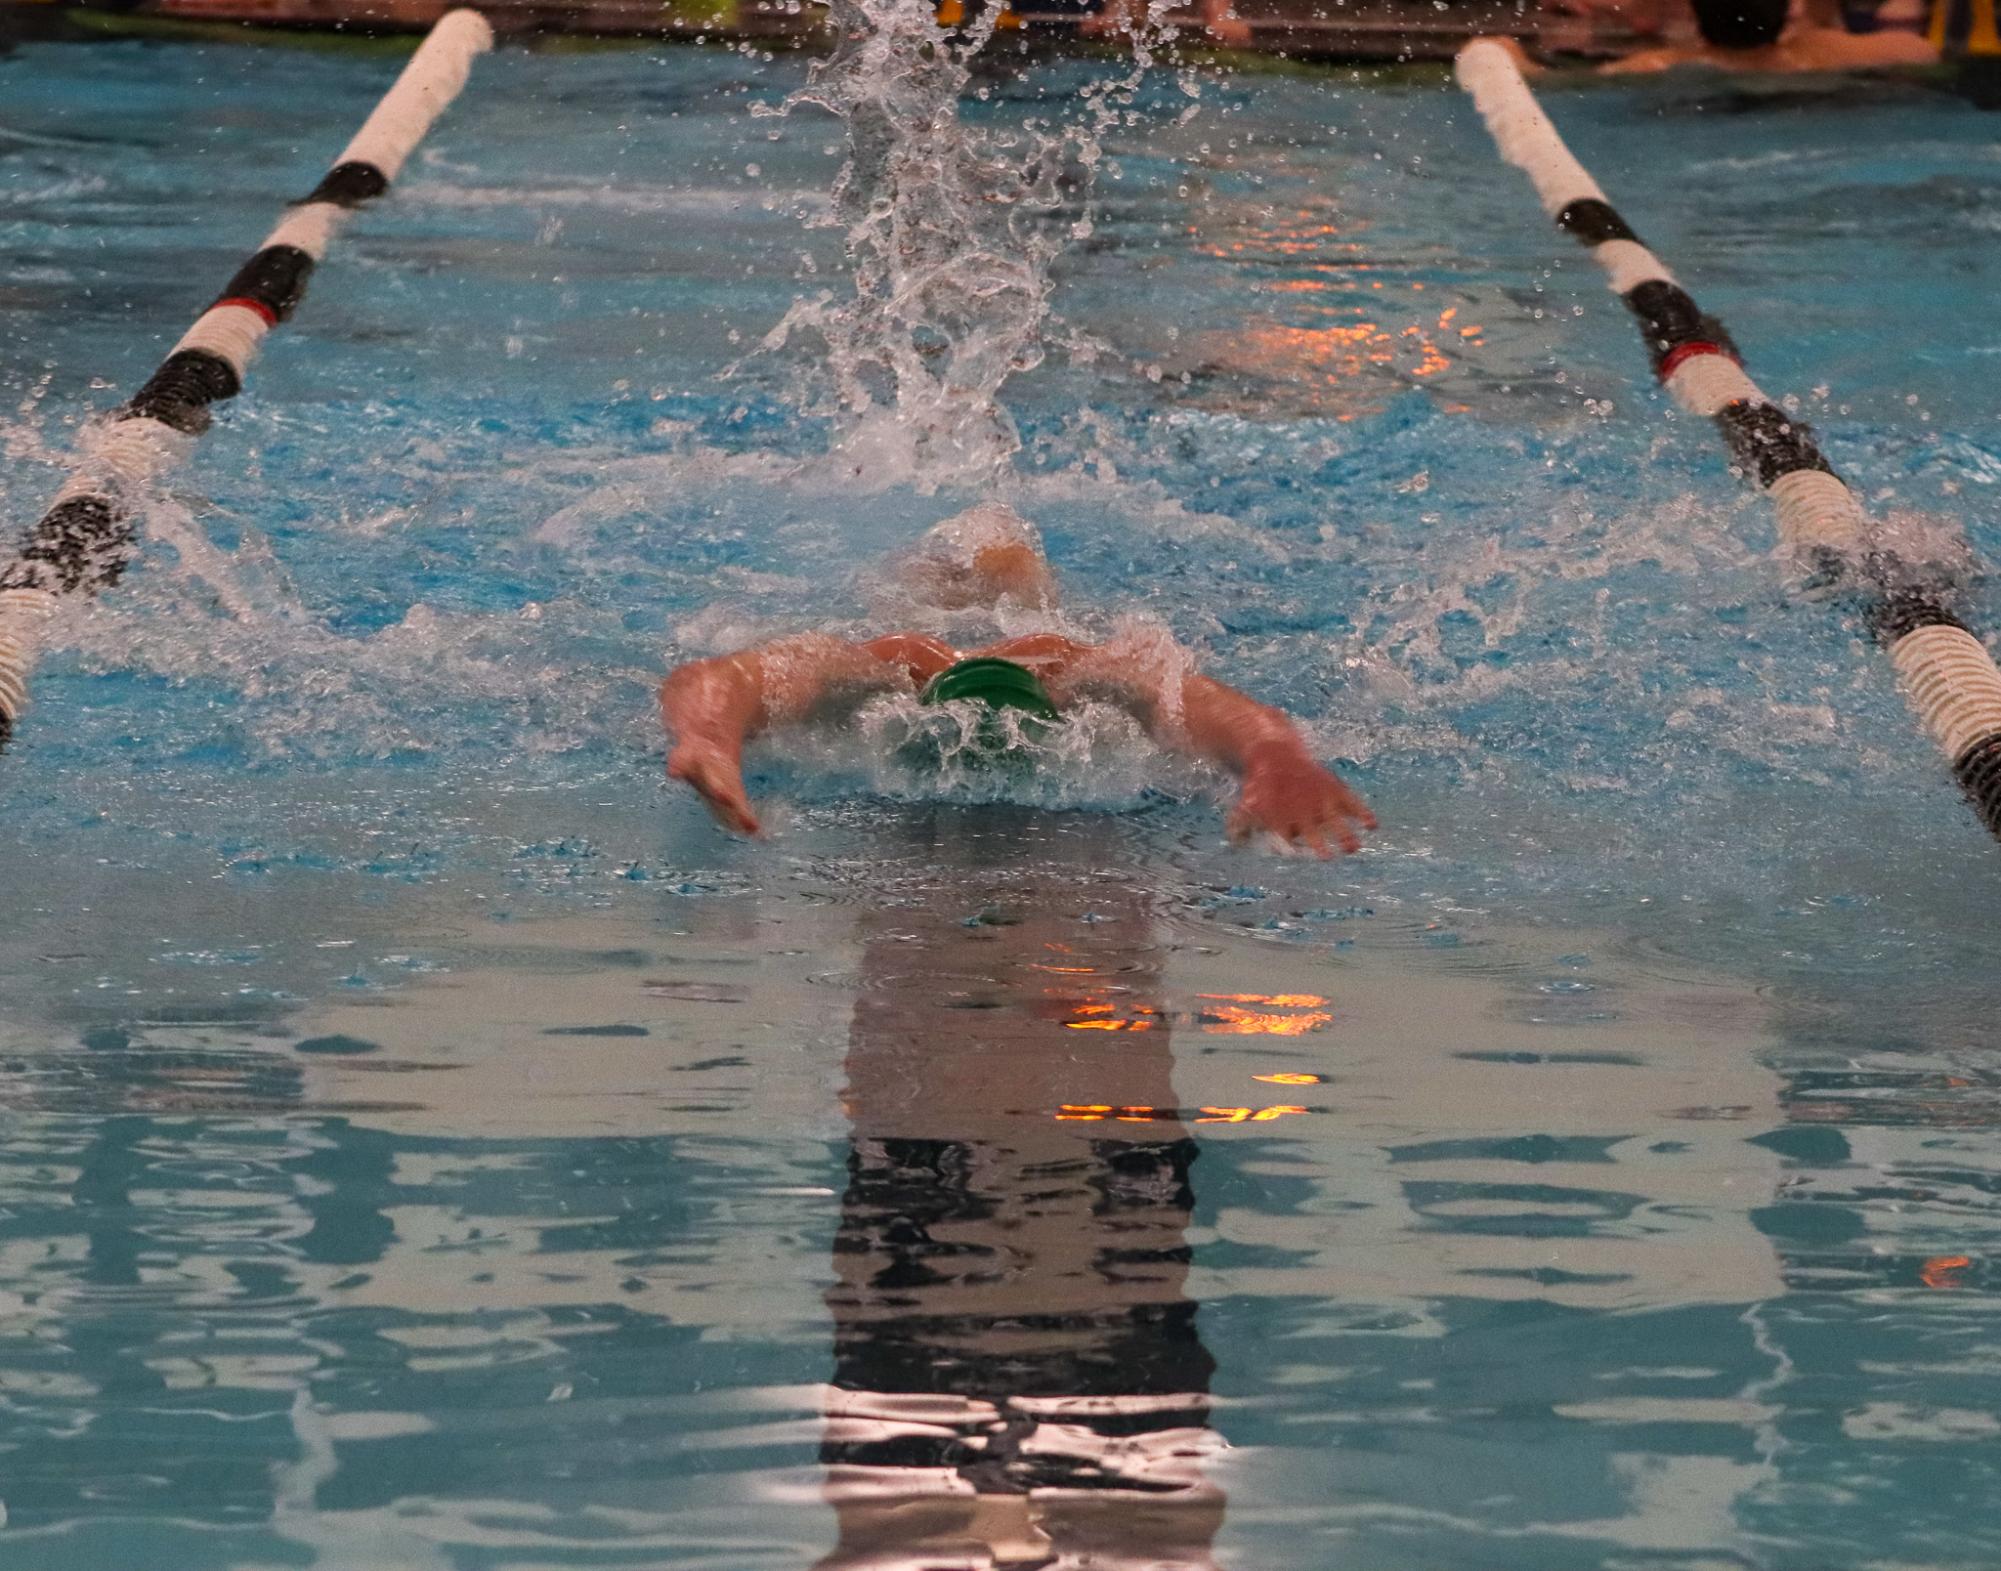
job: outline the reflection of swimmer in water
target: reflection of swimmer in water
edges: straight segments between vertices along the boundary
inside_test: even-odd
[[[1237,840],[1262,832],[1323,855],[1359,848],[1358,828],[1375,828],[1375,819],[1356,793],[1313,759],[1297,729],[1284,714],[1189,669],[1179,651],[1120,644],[1089,645],[1049,632],[1010,638],[967,654],[926,633],[901,632],[859,643],[812,633],[681,665],[661,685],[662,711],[670,735],[669,776],[690,783],[726,827],[751,835],[760,831],[742,780],[741,755],[745,741],[770,729],[848,711],[878,692],[919,692],[928,703],[952,702],[986,717],[968,729],[968,740],[1004,755],[1086,699],[1106,701],[1135,715],[1158,743],[1221,764],[1237,775],[1242,789],[1228,829]],[[1033,609],[1053,606],[1057,587],[1031,528],[1003,508],[983,508],[968,516],[982,526],[976,531],[941,525],[911,567],[916,587],[941,609],[993,608],[1005,600]]]
[[[1842,28],[1812,25],[1808,20],[1788,29],[1788,0],[1692,0],[1700,41],[1641,50],[1600,67],[1602,74],[1656,73],[1682,66],[1705,66],[1722,70],[1757,73],[1809,73],[1938,63],[1939,51],[1919,36],[1895,31],[1853,35]]]
[[[1091,1567],[1098,1571],[1218,1571],[1212,1550],[1226,1502],[1203,1464],[1225,1444],[1209,1425],[1214,1370],[1190,1284],[1200,1143],[1176,1109],[1174,1027],[1163,994],[1170,946],[1154,933],[1145,885],[1103,879],[1117,840],[1102,823],[1058,831],[1039,813],[944,810],[885,823],[887,849],[916,854],[894,905],[869,904],[859,916],[855,993],[840,1101],[850,1131],[826,1297],[834,1350],[821,1455],[840,1540],[817,1571]],[[1013,853],[1062,846],[1076,875],[1048,866],[1024,902]],[[1057,1108],[1106,1102],[1147,1116],[1071,1122]],[[1145,1031],[1075,1030],[1115,1009]]]

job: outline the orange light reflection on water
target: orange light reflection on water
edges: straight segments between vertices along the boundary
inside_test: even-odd
[[[1214,1035],[1264,1035],[1290,1037],[1304,1035],[1322,1028],[1332,1020],[1331,1012],[1319,1011],[1291,1014],[1249,1010],[1232,1004],[1214,1004],[1203,1010],[1200,1016],[1203,1032]]]
[[[1961,1254],[1934,1257],[1925,1261],[1920,1269],[1920,1279],[1928,1289],[1950,1289],[1962,1286],[1958,1275],[1972,1264],[1971,1257]]]
[[[1138,1105],[1091,1104],[1063,1104],[1053,1116],[1056,1121],[1077,1122],[1118,1122],[1137,1123],[1171,1121],[1188,1121],[1198,1124],[1240,1124],[1250,1122],[1269,1122],[1288,1116],[1306,1114],[1310,1109],[1295,1105],[1280,1105],[1262,1108],[1202,1106],[1191,1121],[1183,1110]]]
[[[1213,363],[1303,390],[1312,404],[1344,422],[1377,412],[1385,396],[1385,378],[1425,382],[1449,372],[1454,362],[1443,343],[1479,346],[1482,328],[1458,323],[1459,305],[1435,311],[1415,297],[1431,287],[1422,279],[1398,278],[1398,265],[1378,257],[1374,244],[1360,238],[1370,226],[1328,198],[1293,207],[1221,204],[1187,227],[1195,250],[1244,274],[1241,288],[1272,298],[1283,319],[1251,320],[1204,346]],[[1411,315],[1403,321],[1390,300],[1408,289]],[[1446,412],[1466,412],[1463,404],[1453,403]]]
[[[1147,1031],[1174,1020],[1197,1025],[1206,1034],[1219,1035],[1296,1037],[1320,1030],[1332,1021],[1333,1013],[1321,1007],[1327,1000],[1315,994],[1197,994],[1201,1006],[1190,1015],[1134,1001],[1107,999],[1105,993],[1122,989],[1092,988],[1079,997],[1053,987],[1044,994],[1060,1008],[1065,1029],[1110,1032]],[[1255,1010],[1246,1004],[1266,1005]]]

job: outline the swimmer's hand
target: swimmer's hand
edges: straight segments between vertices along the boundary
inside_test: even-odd
[[[751,836],[762,831],[743,786],[740,757],[745,743],[776,725],[808,719],[834,702],[852,702],[870,693],[914,682],[904,668],[923,641],[899,637],[859,646],[822,634],[805,634],[719,657],[691,661],[670,672],[659,689],[662,718],[671,743],[667,776],[691,784],[725,828]],[[951,651],[940,646],[943,664],[950,664]]]
[[[755,651],[685,664],[669,674],[660,689],[662,715],[671,745],[667,761],[667,777],[691,784],[725,828],[750,836],[761,830],[742,783],[741,756],[746,741],[765,721],[762,660]]]
[[[685,737],[671,750],[667,762],[667,777],[688,783],[703,799],[714,816],[725,828],[751,837],[761,833],[761,826],[747,796],[742,777],[740,747],[732,747],[716,738],[694,735]]]
[[[1335,846],[1346,853],[1360,850],[1359,830],[1377,828],[1377,820],[1356,792],[1314,760],[1296,738],[1271,739],[1253,745],[1242,758],[1240,798],[1226,825],[1230,839],[1241,842],[1260,832],[1273,834],[1287,845],[1305,848],[1324,858],[1333,855]]]

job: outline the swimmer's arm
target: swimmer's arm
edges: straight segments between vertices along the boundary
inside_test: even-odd
[[[1377,819],[1355,791],[1315,759],[1290,716],[1212,678],[1192,672],[1180,681],[1180,716],[1169,716],[1163,731],[1181,730],[1189,749],[1233,771],[1241,782],[1239,800],[1225,827],[1232,840],[1244,840],[1259,832],[1274,834],[1289,845],[1302,846],[1323,857],[1333,854],[1329,842],[1348,853],[1360,850],[1359,830],[1377,828]]]
[[[672,744],[667,763],[668,776],[691,784],[725,826],[744,834],[757,834],[761,828],[743,785],[740,758],[746,741],[777,726],[805,721],[839,704],[911,684],[924,666],[949,664],[952,651],[918,635],[896,635],[860,644],[811,633],[735,653],[689,662],[673,670],[659,688],[662,718]]]
[[[1708,63],[1706,53],[1698,48],[1671,45],[1643,49],[1606,62],[1597,67],[1597,75],[1656,74],[1689,64]]]
[[[1128,647],[1073,645],[1045,671],[1045,680],[1057,702],[1097,696],[1132,712],[1162,746],[1189,753],[1228,768],[1242,782],[1239,801],[1228,822],[1228,833],[1238,841],[1262,830],[1323,856],[1331,854],[1329,840],[1348,852],[1360,849],[1359,829],[1375,829],[1377,821],[1357,793],[1316,761],[1290,716],[1216,680],[1184,669],[1178,650],[1169,659]]]
[[[1803,29],[1796,43],[1800,70],[1836,70],[1935,65],[1941,59],[1938,49],[1922,36],[1893,30],[1856,36],[1838,27]]]
[[[1132,713],[1160,745],[1198,756],[1243,775],[1257,756],[1278,746],[1306,753],[1305,743],[1288,716],[1218,681],[1188,670],[1180,648],[1125,644],[1089,645],[1047,634],[1010,640],[984,652],[1036,668],[1057,703],[1096,698]]]

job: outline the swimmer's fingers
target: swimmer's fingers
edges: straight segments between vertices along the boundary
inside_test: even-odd
[[[1374,818],[1353,794],[1344,790],[1344,794],[1350,801],[1339,803],[1328,815],[1324,825],[1341,851],[1351,854],[1359,851],[1362,844],[1357,826],[1369,829],[1377,827]]]
[[[739,787],[735,792],[702,793],[711,813],[723,827],[736,833],[754,837],[762,833],[761,825],[746,796]]]
[[[1378,820],[1366,803],[1347,783],[1334,776],[1338,810],[1343,816],[1354,821],[1363,829],[1372,831],[1378,828]]]
[[[1323,860],[1329,859],[1339,852],[1352,853],[1359,851],[1361,847],[1359,835],[1346,818],[1337,813],[1327,813],[1302,823],[1289,826],[1286,833],[1290,842]]]
[[[713,814],[726,828],[743,835],[753,837],[761,835],[762,827],[745,796],[739,793],[734,800],[710,799],[708,804]]]
[[[1294,857],[1312,854],[1324,859],[1331,854],[1321,833],[1322,823],[1317,817],[1302,814],[1294,815],[1289,814],[1274,819],[1263,838],[1266,848],[1281,856]]]
[[[1330,772],[1326,777],[1313,843],[1317,846],[1321,840],[1320,831],[1325,831],[1344,853],[1355,853],[1361,849],[1359,830],[1374,830],[1378,821],[1356,792]],[[1320,854],[1329,855],[1330,851],[1322,850]]]
[[[740,769],[728,760],[708,752],[678,749],[668,760],[668,778],[684,781],[701,796],[715,818],[726,828],[741,834],[755,836],[761,832],[761,825],[752,809],[742,782]]]
[[[1226,823],[1226,832],[1233,842],[1241,843],[1262,831],[1271,847],[1284,846],[1286,854],[1309,852],[1324,859],[1337,851],[1352,853],[1361,850],[1360,830],[1376,828],[1376,819],[1358,795],[1332,774],[1308,763],[1301,772],[1280,770],[1262,773],[1246,780],[1242,797]]]
[[[1233,844],[1255,846],[1259,849],[1280,855],[1294,854],[1291,838],[1266,812],[1240,803],[1227,817],[1225,827],[1226,838]]]
[[[1276,855],[1290,857],[1310,852],[1324,860],[1334,854],[1323,835],[1323,824],[1312,820],[1275,821],[1241,805],[1226,820],[1226,836],[1233,843],[1255,842],[1259,848]],[[1360,843],[1349,830],[1337,830],[1337,837],[1346,849],[1357,849]]]

